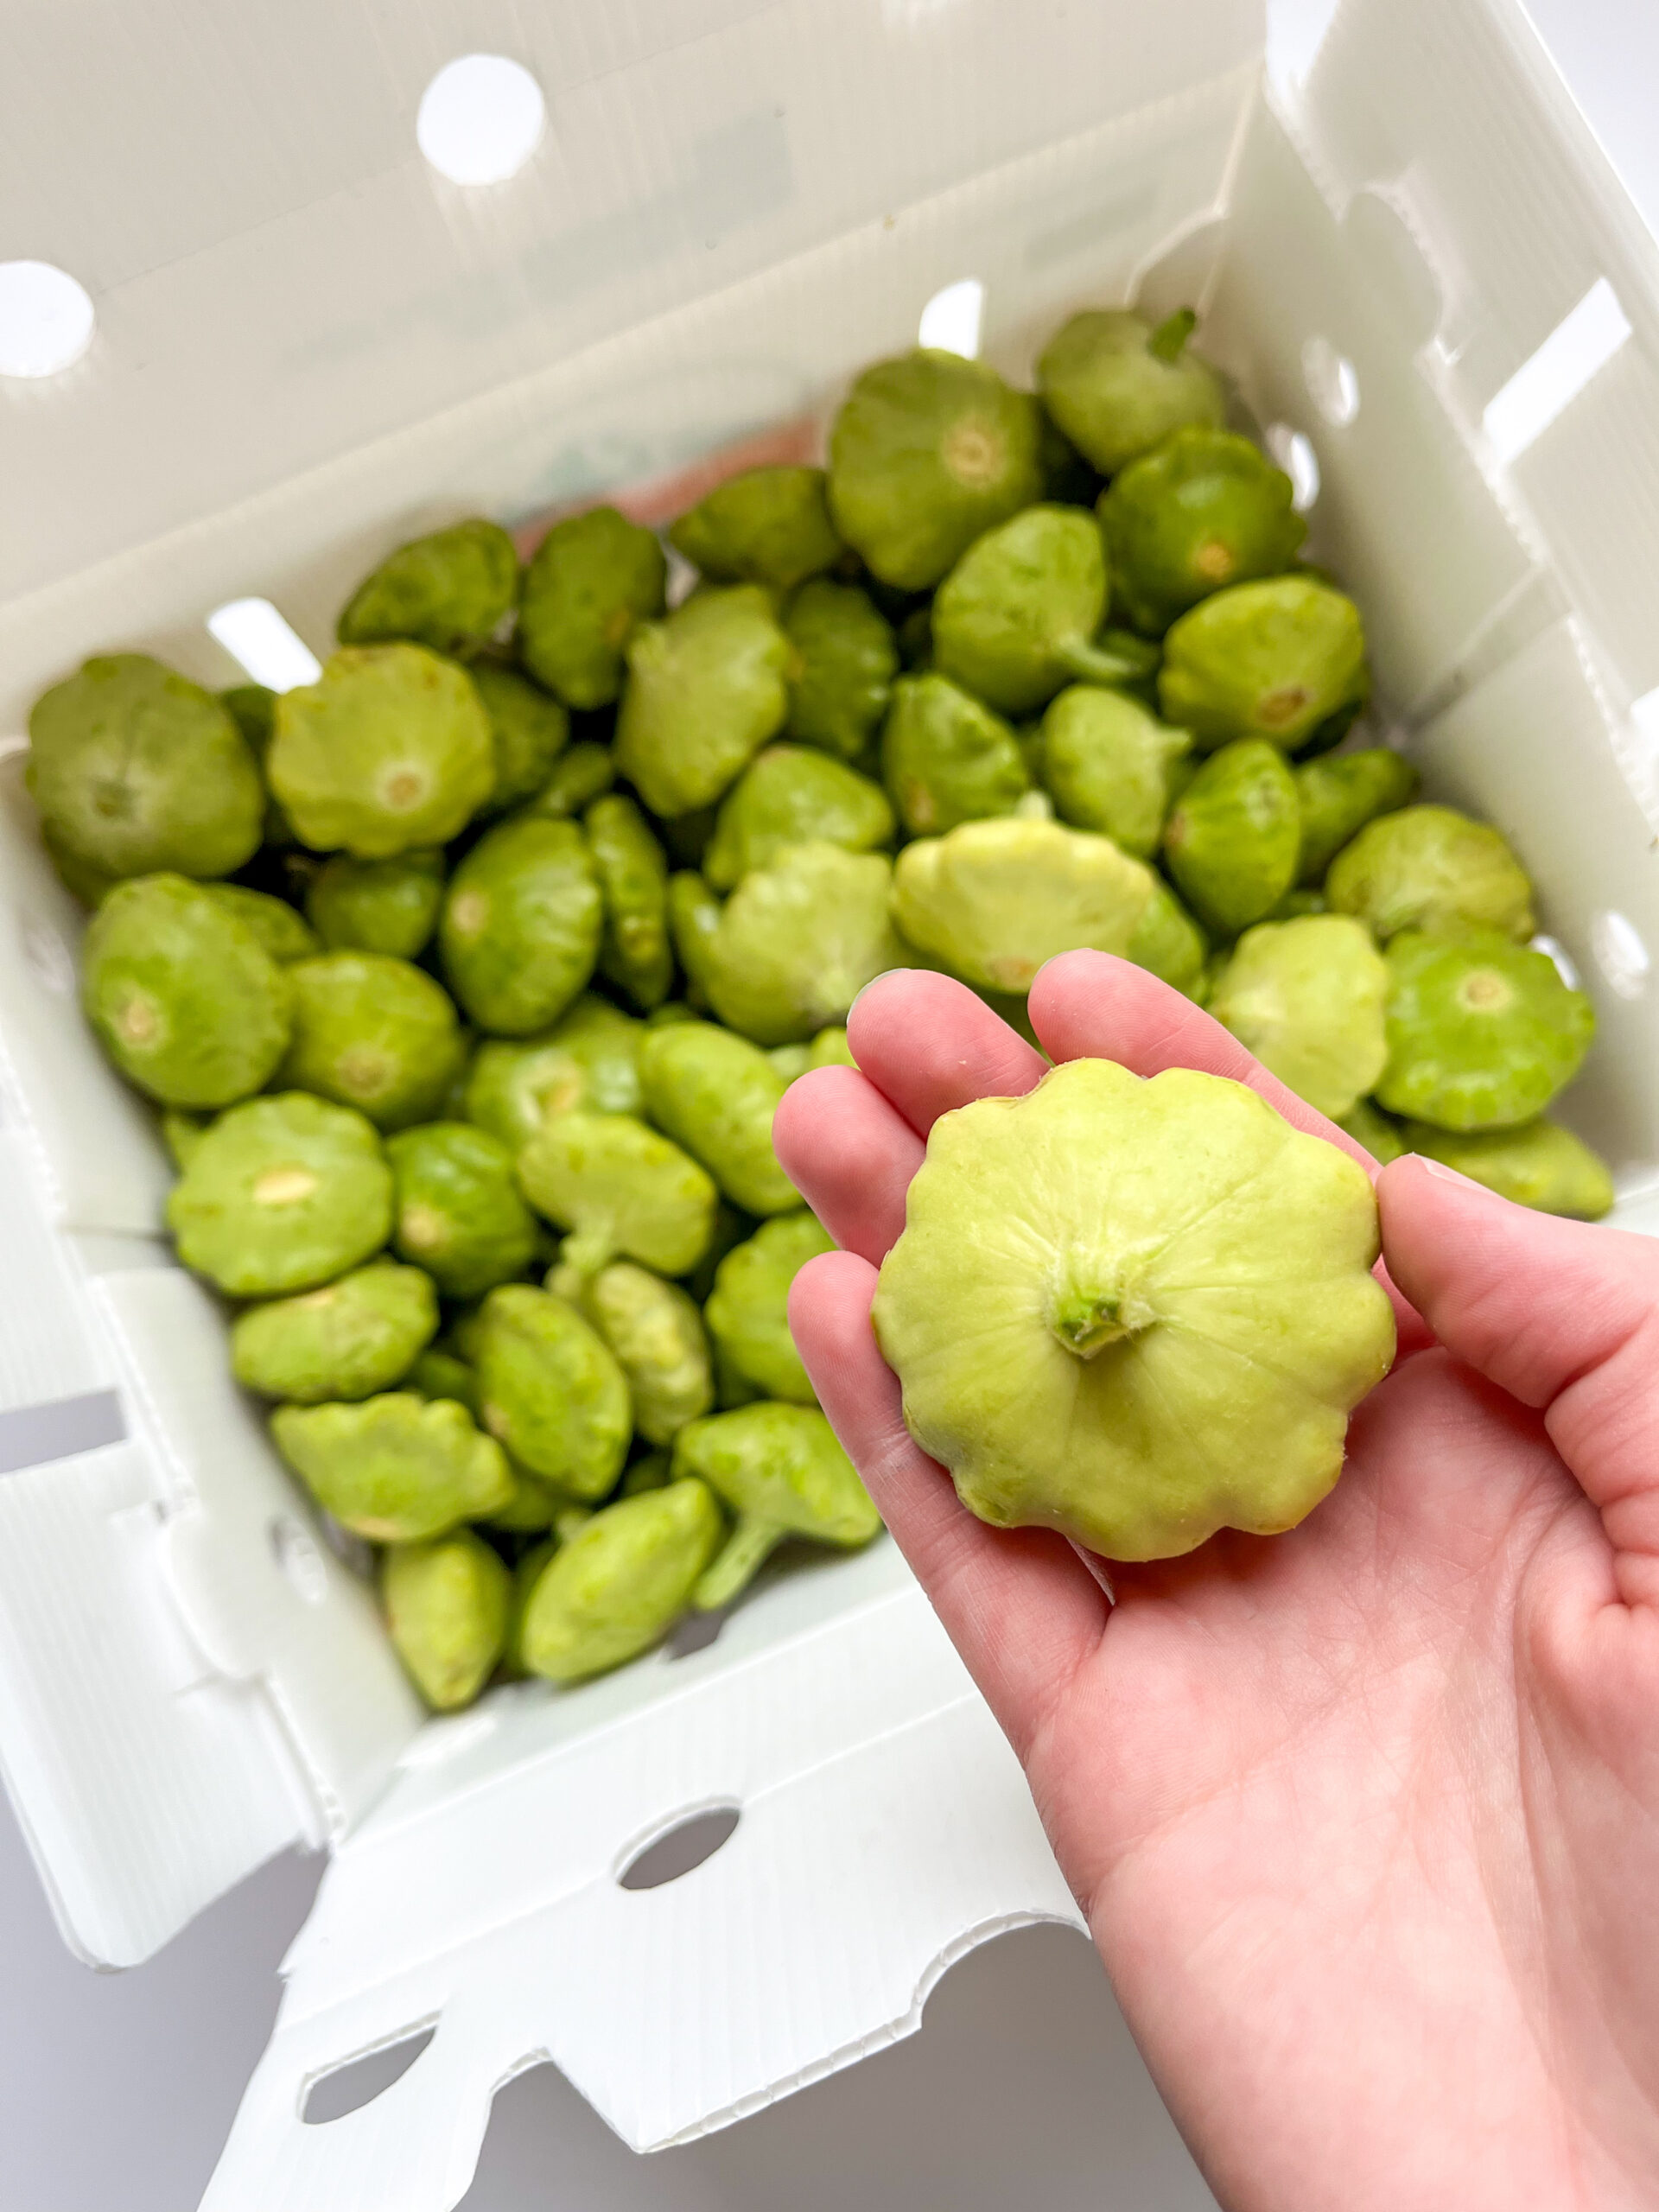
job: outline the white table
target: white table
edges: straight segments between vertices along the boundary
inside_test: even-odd
[[[1212,2204],[1139,2063],[1094,1955],[1078,1938],[1049,1929],[1004,1939],[961,1964],[939,1987],[918,2037],[701,2145],[643,2161],[628,2153],[550,2069],[522,2077],[499,2100],[467,2212],[910,2212],[919,2205],[988,2212],[1198,2212]],[[0,2200],[13,2212],[191,2212],[205,2183],[276,2011],[277,1961],[307,1913],[321,1864],[288,1857],[263,1870],[143,1968],[121,1976],[90,1975],[63,1952],[10,1815],[0,1802]],[[1659,11],[1651,0],[1527,0],[1590,123],[1656,228],[1659,230],[1659,143],[1650,123],[1659,89]],[[1273,66],[1294,76],[1315,41],[1335,0],[1269,0]]]

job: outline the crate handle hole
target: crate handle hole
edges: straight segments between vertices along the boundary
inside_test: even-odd
[[[421,152],[433,168],[454,183],[469,188],[507,182],[524,167],[540,142],[545,125],[545,100],[537,81],[523,65],[503,55],[476,54],[453,60],[436,73],[422,97],[416,118],[416,137]]]
[[[326,2125],[360,2110],[396,2084],[429,2047],[435,2032],[435,2022],[402,2035],[394,2041],[313,2077],[306,2088],[301,2113],[302,2123],[308,2126]]]
[[[629,1891],[650,1890],[667,1885],[695,1871],[723,1847],[735,1833],[741,1817],[740,1806],[729,1804],[703,1808],[678,1818],[652,1838],[628,1859],[616,1877],[619,1885]]]
[[[32,260],[0,262],[0,376],[40,379],[59,374],[81,358],[92,342],[96,320],[92,301],[84,287],[66,271],[50,264]]]

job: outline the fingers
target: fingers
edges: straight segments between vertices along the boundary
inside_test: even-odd
[[[842,1249],[878,1264],[904,1227],[906,1191],[925,1152],[923,1141],[892,1104],[856,1070],[833,1065],[808,1074],[792,1083],[776,1109],[772,1131],[773,1149],[785,1173]]]
[[[1187,1067],[1227,1077],[1255,1090],[1292,1125],[1343,1149],[1376,1180],[1378,1166],[1366,1150],[1274,1077],[1217,1022],[1159,979],[1127,961],[1099,952],[1083,950],[1057,957],[1041,969],[1030,993],[1029,1013],[1033,1027],[1055,1062],[1090,1056],[1109,1058],[1147,1077],[1173,1067]],[[1400,1358],[1423,1348],[1432,1340],[1429,1330],[1398,1290],[1384,1265],[1376,1273],[1395,1305]]]
[[[1017,1751],[1022,1758],[1054,1700],[1098,1643],[1110,1605],[1092,1574],[1063,1539],[1046,1531],[996,1531],[976,1520],[958,1503],[948,1473],[918,1448],[902,1422],[899,1382],[880,1356],[869,1321],[876,1270],[851,1254],[836,1253],[811,1261],[796,1275],[788,1314],[796,1342],[827,1414],[944,1626]]]
[[[1411,1155],[1384,1168],[1378,1185],[1385,1249],[1395,1275],[1447,1350],[1523,1403],[1543,1409],[1552,1440],[1595,1506],[1616,1555],[1616,1579],[1625,1602],[1659,1603],[1659,1246],[1646,1238],[1546,1217],[1510,1203],[1434,1163]]]
[[[861,994],[849,1020],[849,1037],[860,1069],[829,1068],[799,1078],[790,1087],[773,1119],[773,1142],[780,1164],[842,1249],[878,1263],[904,1227],[904,1192],[924,1155],[925,1134],[940,1114],[984,1095],[1015,1096],[1031,1089],[1044,1072],[1045,1061],[963,984],[926,970],[897,970],[879,978]]]
[[[859,1067],[923,1138],[940,1115],[982,1096],[1020,1096],[1033,1088],[1046,1070],[1044,1059],[964,984],[931,971],[903,969],[880,976],[861,994],[848,1020],[849,1042]]]

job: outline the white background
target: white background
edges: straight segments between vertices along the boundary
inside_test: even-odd
[[[641,2161],[623,2149],[551,2069],[523,2077],[499,2098],[468,2212],[898,2212],[938,2206],[964,2212],[1198,2212],[1211,2203],[1141,2069],[1093,1955],[1079,1939],[1051,1929],[1003,1940],[957,1967],[934,1995],[920,2036],[701,2145]],[[193,2212],[275,2014],[277,1961],[308,1911],[321,1863],[289,1856],[264,1869],[140,1970],[116,1977],[89,1974],[63,1951],[10,1813],[0,1803],[0,2199],[8,2212]],[[1659,230],[1659,139],[1650,124],[1659,86],[1659,11],[1651,0],[1527,0],[1564,76],[1650,223]],[[1274,67],[1294,76],[1332,12],[1332,0],[1269,0]]]

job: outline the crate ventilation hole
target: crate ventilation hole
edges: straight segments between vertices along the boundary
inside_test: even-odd
[[[501,55],[475,54],[448,62],[429,82],[420,101],[416,122],[416,142],[429,166],[452,182],[468,187],[499,184],[518,175],[534,153],[545,128],[545,101],[537,80],[519,63]]]
[[[262,598],[245,598],[226,603],[207,616],[207,628],[219,644],[238,662],[250,679],[277,693],[317,681],[321,664],[272,603]]]
[[[34,260],[0,261],[0,376],[23,378],[43,378],[60,373],[81,358],[92,342],[96,315],[90,296],[76,279],[54,265]]]
[[[620,1886],[631,1891],[654,1889],[683,1878],[709,1859],[728,1842],[739,1826],[741,1808],[730,1803],[705,1808],[678,1816],[631,1853],[615,1877]]]
[[[431,2043],[436,2023],[413,2029],[395,2041],[314,2077],[306,2086],[300,2117],[306,2125],[325,2125],[365,2107],[400,2080]],[[729,1804],[702,1808],[677,1819],[631,1856],[616,1877],[620,1886],[630,1891],[652,1890],[684,1877],[714,1856],[730,1839],[741,1821],[741,1808]]]
[[[1632,328],[1611,284],[1600,277],[1494,397],[1483,411],[1482,426],[1491,456],[1499,466],[1507,466],[1521,457],[1626,343]]]
[[[312,2078],[305,2088],[301,2111],[302,2122],[309,2126],[325,2125],[346,2117],[371,2103],[403,2077],[431,2043],[436,2022],[408,2031],[395,2041]]]
[[[979,355],[985,292],[982,281],[969,277],[949,284],[932,296],[922,310],[918,334],[918,346],[948,352],[972,360]]]

